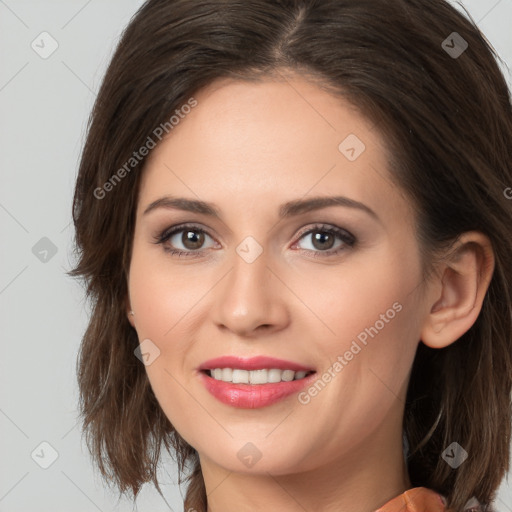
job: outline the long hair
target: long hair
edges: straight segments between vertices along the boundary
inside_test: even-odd
[[[496,53],[472,20],[442,0],[163,0],[147,0],[125,29],[103,81],[90,118],[76,184],[73,208],[78,264],[69,274],[84,278],[93,310],[81,344],[77,366],[82,426],[90,451],[103,476],[123,493],[130,490],[135,499],[143,483],[152,481],[160,493],[156,474],[162,447],[176,455],[180,475],[189,469],[185,507],[206,511],[206,493],[197,451],[185,442],[165,416],[152,391],[143,365],[134,356],[138,336],[126,318],[127,281],[134,227],[137,195],[146,157],[133,160],[133,154],[147,142],[149,136],[197,92],[217,79],[259,80],[280,75],[286,69],[302,74],[332,93],[349,101],[377,126],[391,149],[389,165],[394,183],[404,191],[418,213],[417,235],[428,274],[436,250],[446,246],[467,230],[479,230],[490,238],[495,256],[495,269],[481,312],[474,325],[457,342],[436,351],[419,342],[408,390],[402,427],[409,446],[407,465],[412,485],[428,487],[447,497],[449,507],[458,512],[472,496],[485,506],[490,504],[500,483],[509,468],[509,446],[511,433],[512,345],[512,181],[512,113],[509,89],[498,65]],[[454,471],[440,455],[454,441],[467,450],[468,460]]]

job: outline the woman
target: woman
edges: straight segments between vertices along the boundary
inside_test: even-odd
[[[144,482],[152,481],[160,492],[156,475],[162,445],[176,455],[179,471],[190,469],[184,509],[211,512],[238,510],[346,510],[368,512],[489,510],[496,491],[509,466],[512,374],[511,346],[512,206],[512,113],[508,89],[489,45],[475,25],[442,0],[289,0],[223,1],[148,0],[131,20],[111,61],[93,111],[76,184],[73,212],[79,261],[72,274],[86,279],[93,309],[79,357],[80,410],[88,444],[102,474],[123,493],[130,489],[135,497]]]

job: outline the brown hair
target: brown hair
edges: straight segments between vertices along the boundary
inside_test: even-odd
[[[496,61],[496,54],[474,23],[443,0],[178,0],[149,0],[140,8],[124,32],[107,71],[91,116],[77,179],[73,207],[78,263],[71,275],[84,277],[93,309],[77,361],[81,415],[89,449],[103,476],[123,493],[130,489],[135,499],[143,483],[152,481],[160,493],[156,474],[162,445],[176,455],[180,475],[190,468],[185,506],[206,511],[206,494],[197,452],[177,433],[164,414],[151,390],[145,368],[133,354],[139,339],[126,318],[127,280],[139,185],[144,162],[126,170],[126,163],[161,123],[200,89],[222,76],[243,80],[274,77],[282,70],[291,70],[310,78],[351,102],[380,128],[390,149],[390,168],[394,180],[408,195],[418,211],[418,237],[429,273],[435,250],[446,246],[467,230],[479,230],[490,238],[495,255],[495,270],[478,319],[468,332],[447,348],[434,350],[419,342],[408,390],[403,426],[408,445],[407,465],[412,485],[429,487],[447,497],[449,506],[458,512],[472,496],[488,506],[508,468],[511,430],[512,346],[512,203],[503,191],[512,185],[512,112],[508,88]],[[455,440],[470,454],[468,460],[454,471],[441,457],[443,450]],[[450,54],[444,41],[455,48],[454,37],[461,37],[469,45],[460,56]],[[113,175],[125,165],[122,179],[113,180]]]

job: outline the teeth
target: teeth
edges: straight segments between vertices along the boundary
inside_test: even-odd
[[[309,373],[305,371],[300,371],[273,369],[263,369],[247,371],[247,370],[227,368],[216,368],[209,371],[211,377],[217,380],[221,380],[225,382],[248,384],[256,384],[277,383],[283,381],[287,382],[304,378]]]
[[[244,370],[237,369],[233,369],[232,374],[232,382],[235,383],[242,383],[246,384],[249,383],[249,372]]]
[[[249,371],[245,372],[248,374],[249,382],[252,384],[263,384],[268,382],[268,370],[264,369],[260,369],[262,370],[254,370],[249,372]]]

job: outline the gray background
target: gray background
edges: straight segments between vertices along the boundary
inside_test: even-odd
[[[0,277],[0,309],[3,347],[0,362],[0,512],[35,511],[41,512],[134,510],[129,501],[116,499],[94,471],[76,423],[77,390],[75,372],[77,350],[88,318],[82,288],[63,273],[73,266],[71,211],[73,186],[88,116],[102,77],[121,31],[143,0],[0,0],[0,137],[2,144],[0,155],[1,188],[0,193],[0,224],[2,231]],[[504,61],[512,64],[512,0],[468,0],[463,2]],[[148,484],[143,490],[134,509],[156,512],[183,509],[182,494],[176,484],[176,472],[172,459],[165,457],[161,472],[162,486],[166,502]],[[512,485],[504,481],[496,505],[498,512],[512,512]],[[57,50],[45,60],[39,54],[51,49],[52,40],[47,36],[38,36],[46,30],[58,44]],[[52,462],[52,451],[41,442],[48,442],[59,456],[46,470],[39,466]],[[510,73],[505,70],[508,80],[512,84]],[[38,43],[37,52],[30,45]]]

